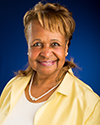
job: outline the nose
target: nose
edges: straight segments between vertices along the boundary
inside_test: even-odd
[[[49,58],[52,54],[52,52],[51,48],[47,47],[43,48],[42,47],[41,54],[40,55],[45,58]]]

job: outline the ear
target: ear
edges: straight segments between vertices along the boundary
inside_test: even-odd
[[[65,48],[65,56],[69,55],[68,54],[68,47],[69,39],[66,43]]]
[[[69,40],[67,40],[66,44],[67,42],[67,46],[69,44]]]

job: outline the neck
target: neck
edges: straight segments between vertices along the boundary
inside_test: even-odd
[[[58,74],[59,73],[55,73],[50,75],[41,75],[37,73],[36,73],[34,77],[33,84],[33,85],[40,86],[53,86],[57,84],[56,82],[56,78]]]

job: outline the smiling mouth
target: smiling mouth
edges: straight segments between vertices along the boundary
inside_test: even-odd
[[[50,66],[54,65],[56,61],[39,61],[37,62],[43,66]]]

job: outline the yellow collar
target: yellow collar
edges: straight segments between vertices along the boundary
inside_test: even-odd
[[[68,71],[63,80],[59,87],[58,86],[57,92],[58,92],[66,96],[68,96],[70,93],[72,88],[73,80],[74,80],[72,76],[73,74],[71,70],[69,71]]]
[[[10,111],[11,111],[21,95],[25,89],[28,84],[30,80],[32,75],[31,75],[27,77],[21,77],[17,78],[14,82],[14,84],[12,84],[11,98],[11,102]],[[73,80],[71,74],[73,74],[71,68],[65,76],[62,82],[58,88],[54,93],[47,101],[47,102],[55,98],[56,93],[60,93],[66,96],[67,96],[71,93],[70,92],[72,86]],[[66,88],[67,84],[69,84],[68,87],[67,86]]]

